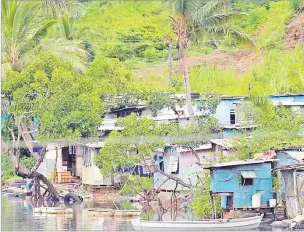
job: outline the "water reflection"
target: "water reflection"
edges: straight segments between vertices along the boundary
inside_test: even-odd
[[[1,225],[1,231],[22,231],[27,230],[31,231],[36,230],[45,231],[68,230],[74,231],[77,230],[90,230],[113,231],[128,231],[133,230],[130,220],[117,220],[112,218],[90,217],[82,210],[87,207],[101,207],[103,204],[96,204],[93,202],[87,202],[81,205],[79,205],[73,208],[73,214],[68,215],[42,214],[33,214],[31,202],[17,198],[8,199],[6,196],[1,198],[2,203],[1,212],[2,212]]]
[[[23,230],[31,231],[35,230],[44,231],[68,230],[73,231],[87,230],[91,231],[93,230],[106,231],[128,231],[133,230],[131,223],[131,219],[104,217],[100,217],[92,216],[86,212],[85,208],[110,208],[115,209],[116,207],[110,203],[99,203],[92,201],[87,201],[80,205],[73,207],[73,214],[68,215],[44,214],[33,214],[32,210],[32,206],[30,201],[17,198],[9,198],[2,196],[1,198],[2,202],[2,206],[1,210],[2,214],[1,222],[1,230],[4,231],[25,231]],[[148,207],[139,203],[133,204],[126,202],[118,205],[119,208],[124,209],[137,209],[142,210],[141,219],[158,221],[160,220],[171,221],[172,217],[176,217],[176,220],[185,221],[189,221],[196,220],[190,212],[184,211],[178,212],[176,216],[172,215],[170,211],[161,215],[155,207],[156,206]]]

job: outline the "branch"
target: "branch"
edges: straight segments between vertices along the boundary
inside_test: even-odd
[[[191,185],[186,183],[181,179],[177,177],[175,177],[166,173],[162,171],[155,165],[155,167],[156,171],[165,176],[169,179],[174,180],[176,183],[188,188],[191,188]]]
[[[172,175],[167,174],[159,169],[155,164],[154,166],[155,170],[161,174],[165,176],[169,179],[174,180],[176,183],[188,188],[191,188],[191,185],[186,183],[181,179],[177,177],[172,176]],[[145,160],[144,157],[140,154],[139,154],[143,160]],[[154,159],[153,154],[150,158],[153,160]]]
[[[21,133],[22,135],[25,134],[30,134],[39,130],[37,129],[29,131],[25,131]]]
[[[13,144],[17,143],[16,142],[16,141],[15,135],[13,129],[8,126],[8,128],[7,126],[8,130],[12,133],[11,134],[13,140]]]
[[[196,164],[200,166],[200,167],[204,166],[200,163],[200,159],[196,151],[194,150],[196,149],[191,149],[193,154],[194,154],[197,160]]]

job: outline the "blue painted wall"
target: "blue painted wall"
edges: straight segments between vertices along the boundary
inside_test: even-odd
[[[233,103],[240,103],[243,99],[240,97],[235,97],[233,98],[221,99],[221,100],[216,110],[216,112],[214,116],[218,119],[220,124],[223,125],[230,125],[230,110],[232,109],[233,105]],[[300,102],[304,102],[304,96],[296,95],[294,96],[269,96],[269,100],[272,101],[283,101]]]
[[[267,205],[268,201],[273,198],[272,183],[271,167],[271,163],[262,163],[260,164],[255,164],[234,166],[218,168],[211,171],[211,189],[213,192],[224,193],[234,193],[233,198],[233,204],[235,208],[240,207],[252,207],[252,195],[257,193],[261,193],[261,205]],[[244,171],[246,170],[251,171],[255,171],[257,177],[253,181],[253,185],[248,186],[244,186],[240,185],[240,171]],[[222,197],[221,202],[222,208],[226,208],[226,201],[227,197]]]
[[[214,116],[219,120],[219,124],[226,125],[230,125],[230,110],[232,109],[233,103],[237,103],[240,102],[241,98],[234,98],[232,99],[222,99],[217,107],[216,112]]]
[[[224,128],[223,131],[223,138],[225,139],[234,138],[232,137],[236,136],[237,131],[234,129]]]

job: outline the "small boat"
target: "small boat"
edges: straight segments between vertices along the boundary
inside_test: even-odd
[[[219,219],[196,221],[145,221],[137,219],[133,219],[131,222],[134,230],[141,231],[151,231],[155,230],[166,231],[212,231],[216,230],[220,231],[227,230],[246,230],[255,229],[259,226],[262,219],[264,215],[262,215],[244,218],[234,219]]]

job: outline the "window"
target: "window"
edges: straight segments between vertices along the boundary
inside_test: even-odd
[[[241,185],[244,186],[253,185],[253,179],[249,178],[245,178],[241,177]]]
[[[160,161],[159,165],[159,169],[164,172],[164,161]]]
[[[230,112],[230,123],[231,125],[235,125],[236,121],[236,114],[234,109],[231,109]]]
[[[171,172],[171,174],[179,174],[179,161],[178,159],[177,167],[176,171]]]
[[[249,186],[253,185],[253,180],[257,177],[254,171],[249,171],[245,170],[247,171],[240,171],[240,185],[243,186]]]

